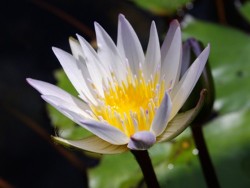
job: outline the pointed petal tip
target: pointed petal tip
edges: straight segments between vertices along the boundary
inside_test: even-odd
[[[94,21],[94,25],[95,29],[98,28],[102,27],[101,26],[98,22]]]
[[[119,22],[123,25],[130,25],[130,23],[123,14],[119,14],[118,18]]]
[[[172,108],[172,103],[169,93],[168,95],[168,91],[166,91],[164,97],[161,102],[160,107],[157,109],[155,117],[153,120],[150,131],[151,131],[157,136],[159,136],[165,129],[167,125]]]
[[[124,15],[121,13],[118,15],[119,20],[124,19],[126,19]]]
[[[81,45],[86,45],[88,42],[84,37],[79,34],[76,34],[77,38]]]
[[[26,81],[31,85],[34,79],[30,78],[26,78]]]
[[[80,37],[81,38],[83,39],[83,38],[80,34],[76,33],[76,34],[78,41]]]
[[[65,61],[65,59],[71,57],[72,56],[73,58],[72,54],[69,53],[61,49],[56,47],[52,47],[52,49],[55,55],[61,64],[62,64],[63,61]]]
[[[157,33],[157,30],[156,25],[154,21],[151,22],[150,31],[151,33],[156,31]]]
[[[202,89],[200,92],[200,96],[198,101],[195,107],[193,108],[196,113],[194,116],[192,120],[194,119],[195,116],[196,118],[196,116],[200,110],[201,110],[203,106],[205,101],[205,97],[206,97],[208,92],[207,89]]]
[[[106,32],[105,31],[103,27],[97,22],[94,22],[94,26],[97,39],[98,41],[98,35],[100,34],[103,35],[101,34]]]
[[[60,49],[56,47],[53,46],[51,47],[54,53],[56,52],[54,51],[59,51]]]
[[[37,90],[38,90],[38,86],[37,88],[36,84],[41,81],[34,79],[30,78],[26,78],[27,83]]]
[[[80,45],[86,44],[84,43],[86,42],[88,42],[84,39],[85,38],[80,35],[81,34],[76,33],[77,40],[79,41]]]
[[[26,78],[26,80],[28,83],[30,85],[34,88],[38,90],[39,87],[36,85],[42,82],[44,81],[42,81],[30,78]]]
[[[154,19],[151,23],[151,27],[154,26],[155,28],[156,25]]]
[[[201,109],[205,101],[205,98],[208,92],[207,89],[202,89],[200,92],[200,96],[198,101],[196,105],[193,109],[194,109],[197,114]]]
[[[206,49],[207,47],[210,52],[210,43],[208,43]]]
[[[170,97],[169,93],[171,90],[171,88],[169,88],[166,92],[165,90],[164,97],[161,103],[164,102],[165,103],[169,103],[167,104],[172,105],[171,97]]]
[[[71,36],[68,38],[69,42],[69,43],[74,42],[78,41],[74,38],[76,37]]]
[[[205,54],[209,55],[210,51],[210,43],[207,44],[207,45],[199,55],[198,58],[202,53]]]
[[[202,89],[200,93],[200,98],[197,104],[198,107],[199,102],[202,102],[206,96],[208,92],[207,89]]]
[[[169,26],[169,30],[172,30],[172,32],[176,33],[180,36],[178,37],[181,38],[181,31],[180,24],[177,19],[175,19],[171,21]]]
[[[57,58],[63,53],[67,53],[66,52],[59,48],[53,46],[52,49],[53,53],[55,54]]]
[[[180,24],[178,20],[176,19],[175,19],[170,22],[170,26],[180,27]]]
[[[203,50],[197,58],[201,57],[200,56],[204,58],[205,60],[206,61],[207,61],[210,51],[210,45],[209,42],[204,50],[203,48]]]

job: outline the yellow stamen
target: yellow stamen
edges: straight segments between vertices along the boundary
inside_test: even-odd
[[[91,107],[96,117],[102,117],[104,121],[117,128],[124,132],[127,136],[131,136],[137,131],[145,131],[150,129],[150,126],[155,115],[155,112],[163,98],[165,90],[165,85],[164,81],[159,82],[159,74],[155,74],[150,80],[146,81],[141,71],[138,77],[129,73],[125,81],[120,83],[114,79],[114,83],[105,89],[103,98],[99,98],[101,104]]]

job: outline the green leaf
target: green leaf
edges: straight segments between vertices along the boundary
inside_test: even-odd
[[[250,139],[250,128],[249,124],[250,120],[250,110],[247,111],[233,112],[218,118],[206,125],[204,129],[205,137],[219,180],[221,187],[231,188],[232,187],[250,187],[250,182],[249,178],[250,170],[250,164],[249,160],[250,154],[250,147],[249,143]],[[164,162],[155,169],[161,169],[158,173],[162,187],[169,187],[173,188],[178,187],[206,187],[197,158],[193,153],[194,146],[190,144],[190,149],[183,150],[179,149],[182,153],[171,158]],[[172,164],[174,168],[170,170],[167,168],[168,164]],[[178,153],[176,149],[174,153]]]
[[[250,56],[250,36],[238,30],[232,28],[210,23],[200,21],[192,19],[183,29],[184,33],[183,35],[185,39],[190,37],[194,37],[202,41],[205,45],[209,43],[211,44],[211,52],[209,58],[211,66],[215,84],[216,96],[216,100],[214,108],[221,113],[225,113],[235,111],[243,108],[246,109],[250,107],[250,68],[249,64]]]
[[[249,160],[250,154],[250,147],[249,143],[250,139],[250,128],[249,124],[250,120],[250,111],[241,111],[239,112],[235,112],[219,117],[205,126],[205,137],[222,188],[223,187],[246,187],[250,186],[249,173],[250,175],[250,164]],[[180,138],[176,141],[171,143],[163,143],[155,145],[150,151],[150,153],[161,187],[175,188],[182,187],[197,187],[201,188],[206,187],[205,181],[199,163],[193,141],[188,130],[185,136]],[[137,187],[142,177],[142,175],[136,162],[132,155],[128,152],[120,155],[105,155],[102,160],[99,166],[90,170],[90,187],[95,188],[107,187],[114,188]]]
[[[249,162],[250,154],[250,144],[249,146],[250,138],[250,128],[249,124],[250,120],[250,110],[249,110],[230,113],[215,120],[208,124],[208,125],[205,129],[206,132],[205,137],[207,141],[208,147],[212,154],[212,158],[222,187],[228,187],[226,188],[235,187],[250,187],[250,181],[249,177],[250,173],[250,160]]]
[[[170,15],[174,13],[176,13],[177,10],[185,6],[191,5],[192,0],[155,0],[130,0],[132,1],[138,6],[143,9],[151,12],[157,15]]]
[[[250,1],[249,0],[247,1],[240,6],[239,9],[239,10],[241,13],[246,19],[247,20],[250,22]]]

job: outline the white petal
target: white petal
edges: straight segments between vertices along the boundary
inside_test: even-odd
[[[195,108],[192,109],[183,113],[180,113],[174,117],[174,119],[168,123],[168,125],[162,134],[158,137],[157,138],[157,142],[168,141],[174,138],[184,131],[187,127],[191,123],[198,113],[203,105],[205,96],[206,94],[206,90],[203,90],[200,95],[200,98]]]
[[[146,150],[150,148],[156,141],[156,139],[155,135],[151,132],[145,131],[140,131],[142,132],[137,132],[132,136],[131,137],[127,147],[131,149],[132,150]]]
[[[103,154],[115,154],[122,153],[128,150],[129,149],[125,146],[127,145],[113,145],[103,140],[96,136],[92,136],[81,140],[69,140],[58,137],[54,137],[55,141],[67,146],[71,146],[88,151]]]
[[[117,47],[123,58],[128,60],[129,64],[133,74],[138,74],[139,66],[139,64],[144,62],[145,57],[144,56],[143,50],[139,40],[134,30],[130,24],[123,15],[119,14],[118,32]]]
[[[80,114],[86,118],[92,119],[93,117],[88,114],[86,110],[90,111],[90,109],[87,105],[82,102],[78,101],[75,100],[74,103],[70,103],[70,102],[64,100],[64,99],[56,97],[57,96],[45,95],[40,96],[47,102],[53,106],[58,109],[59,108],[67,108],[76,113]]]
[[[176,79],[178,80],[177,76],[180,68],[181,59],[182,55],[182,46],[181,33],[180,26],[177,20],[175,20],[171,22],[169,30],[161,48],[161,59],[162,63],[161,68],[161,76],[162,80],[164,77],[166,85],[168,85],[172,82],[173,83],[175,83]]]
[[[157,30],[155,24],[155,22],[152,22],[150,30],[150,34],[149,41],[146,54],[145,61],[142,68],[144,75],[147,81],[150,77],[150,76],[155,74],[156,69],[160,66],[161,60],[160,48],[158,35]]]
[[[38,91],[42,94],[45,95],[49,95],[56,96],[60,98],[64,98],[65,100],[70,101],[72,100],[72,95],[71,95],[65,91],[58,87],[54,85],[43,81],[37,80],[31,78],[27,78],[27,82]]]
[[[97,23],[95,23],[95,28],[97,40],[98,51],[98,55],[99,57],[102,61],[107,70],[111,70],[117,77],[118,81],[125,80],[126,75],[126,71],[125,61],[124,63],[120,55],[116,46],[111,38],[101,26]]]
[[[153,120],[150,131],[151,131],[157,136],[161,134],[165,129],[167,125],[168,120],[170,115],[170,113],[172,109],[172,105],[170,97],[168,93],[166,92],[164,97],[158,109],[157,110],[156,114]]]
[[[84,58],[84,55],[81,47],[79,42],[75,39],[72,37],[70,37],[69,40],[69,42],[72,54],[77,60],[81,60],[79,59]]]
[[[70,54],[60,49],[53,47],[53,51],[58,59],[66,74],[69,79],[81,97],[82,95],[85,100],[87,96],[87,101],[89,101],[95,104],[96,104],[96,101],[91,90],[86,82],[84,77],[87,75],[86,72],[83,67],[83,64],[81,63]]]
[[[185,102],[191,93],[199,78],[202,72],[207,61],[210,49],[210,45],[209,44],[197,58],[191,66],[184,75],[181,80],[176,87],[173,92],[174,93],[173,98],[173,108],[170,117],[170,119],[173,118]]]
[[[100,60],[98,57],[96,52],[86,40],[79,35],[77,35],[79,41],[83,50],[85,60],[84,58],[84,60],[86,63],[91,79],[97,90],[101,96],[104,96],[103,87],[103,81],[107,82],[107,79],[111,78],[109,70],[106,70],[104,66],[102,65]]]
[[[41,97],[48,103],[58,110],[60,112],[65,116],[67,117],[76,123],[78,123],[70,113],[68,113],[68,111],[72,112],[77,111],[74,107],[73,109],[71,105],[68,105],[65,109],[65,105],[64,104],[62,105],[59,104],[58,100],[54,99],[50,99],[49,96],[42,95]],[[81,114],[81,115],[84,120],[85,116],[84,115],[86,114],[82,113]],[[67,109],[70,108],[72,109]]]
[[[54,96],[72,105],[78,106],[80,108],[84,110],[90,110],[89,106],[85,103],[58,87],[49,83],[33,79],[29,78],[27,80],[29,84],[35,88],[37,90],[43,95],[47,95]]]
[[[75,122],[102,139],[112,144],[116,145],[120,145],[127,144],[129,140],[129,138],[122,132],[118,129],[104,122],[97,121],[88,119],[86,119],[79,114],[78,114],[74,112],[69,109],[62,109],[63,111],[71,116]]]

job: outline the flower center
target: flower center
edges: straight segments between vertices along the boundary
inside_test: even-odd
[[[157,74],[147,81],[141,73],[138,77],[131,74],[127,76],[126,82],[117,83],[119,81],[115,81],[105,90],[103,98],[100,98],[101,104],[100,104],[91,108],[96,116],[97,116],[99,120],[103,120],[107,122],[111,125],[119,129],[123,132],[128,136],[132,136],[135,132],[142,131],[146,131],[150,129],[150,126],[155,114],[156,109],[158,108],[162,99],[164,95],[165,89],[165,83],[163,82],[159,83],[159,78],[158,74]]]

